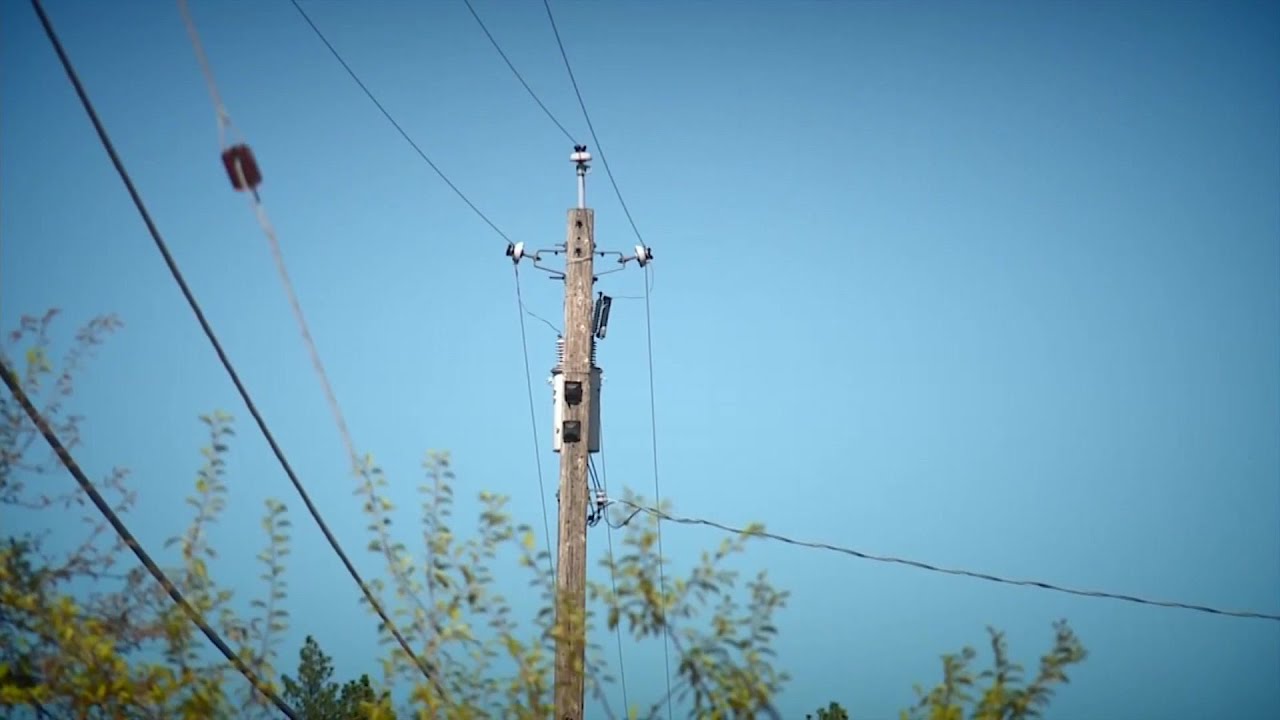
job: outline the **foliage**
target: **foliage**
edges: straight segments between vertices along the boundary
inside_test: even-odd
[[[330,680],[333,674],[331,658],[323,651],[313,637],[308,635],[301,650],[296,680],[287,675],[282,677],[284,689],[282,698],[308,720],[364,720],[371,715],[371,708],[378,703],[379,697],[367,675],[362,675],[359,680],[349,681],[340,687]]]
[[[850,716],[846,710],[836,702],[831,702],[826,709],[820,707],[817,711],[817,720],[850,720]],[[813,715],[806,715],[806,720],[812,720]]]
[[[1087,652],[1066,621],[1054,623],[1055,637],[1053,648],[1041,658],[1037,674],[1029,681],[1024,680],[1024,667],[1009,660],[1007,645],[1003,633],[993,628],[988,628],[993,655],[992,667],[975,675],[969,667],[977,654],[973,648],[965,647],[960,654],[943,655],[943,681],[929,691],[916,687],[919,700],[916,706],[901,713],[902,720],[963,720],[966,716],[972,720],[1027,720],[1040,717],[1042,709],[1049,704],[1055,685],[1069,682],[1066,669],[1085,660]]]
[[[972,647],[966,647],[958,654],[947,654],[942,657],[943,681],[927,691],[917,685],[918,702],[900,713],[903,720],[1030,720],[1041,716],[1041,710],[1050,702],[1054,685],[1068,682],[1067,668],[1083,661],[1088,654],[1065,620],[1055,622],[1055,642],[1050,652],[1041,658],[1038,674],[1028,682],[1024,680],[1024,668],[1009,658],[1007,645],[1003,633],[993,628],[988,628],[993,655],[992,667],[976,674],[969,667],[978,654]],[[838,704],[832,701],[828,708],[817,710],[817,720],[849,720],[849,714]]]
[[[155,553],[166,573],[243,660],[309,718],[545,718],[551,713],[554,645],[569,627],[583,627],[588,640],[619,629],[638,641],[668,639],[677,664],[671,692],[699,718],[778,717],[772,703],[788,678],[774,667],[775,616],[788,599],[762,572],[744,581],[731,566],[753,535],[729,537],[680,577],[656,551],[657,519],[647,514],[624,524],[619,553],[602,561],[601,581],[589,582],[586,616],[556,606],[550,552],[538,546],[534,529],[511,518],[505,497],[480,492],[477,525],[466,529],[455,526],[454,472],[448,454],[428,453],[418,491],[420,534],[401,531],[384,472],[367,456],[359,467],[354,490],[367,521],[368,551],[381,559],[385,571],[368,584],[418,655],[436,671],[429,683],[370,610],[370,629],[379,635],[381,676],[335,685],[330,658],[308,636],[295,676],[278,675],[279,651],[290,628],[286,566],[292,537],[286,504],[268,499],[262,515],[261,591],[252,597],[218,583],[214,531],[231,498],[226,463],[235,437],[232,417],[219,411],[201,417],[208,439],[189,494],[186,526]],[[115,537],[47,450],[20,409],[7,395],[0,399],[0,511],[21,511],[31,529],[19,533],[6,523],[0,551],[0,715],[38,708],[59,717],[199,718],[275,716],[267,702],[229,667]],[[57,366],[52,362],[51,312],[40,318],[25,317],[9,344],[22,351],[21,382],[70,448],[75,448],[82,419],[66,410],[76,374],[106,336],[121,326],[114,316],[97,317],[81,330]],[[1035,681],[1019,689],[1016,666],[998,660],[993,682],[1000,690],[980,697],[981,707],[1034,709],[1047,701],[1049,686],[1066,678],[1054,671],[1076,660],[1069,641]],[[668,697],[616,710],[608,702],[612,678],[598,643],[586,646],[586,688],[611,717],[655,717]],[[964,655],[945,667],[944,683],[921,700],[929,720],[950,720],[967,687]],[[124,470],[114,469],[98,483],[127,524],[137,501]],[[502,589],[524,582],[522,600],[537,598],[541,612],[520,619]],[[39,530],[42,513],[54,515],[58,536]],[[351,602],[368,605],[354,585],[347,586]],[[67,518],[82,514],[84,527],[77,535]]]

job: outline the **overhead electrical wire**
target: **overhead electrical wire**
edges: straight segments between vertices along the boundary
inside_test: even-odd
[[[511,239],[439,168],[403,128],[361,79],[302,7],[298,0],[289,0],[314,33],[369,99],[418,155],[475,214],[506,242],[512,243]]]
[[[269,245],[281,283],[285,291],[315,372],[319,380],[336,427],[342,440],[353,473],[358,476],[363,475],[365,468],[357,451],[355,443],[306,320],[301,304],[290,278],[279,241],[256,186],[247,177],[243,159],[232,155],[233,184],[236,188],[247,192],[258,222]],[[186,0],[178,0],[178,5],[213,102],[219,129],[219,140],[226,160],[229,149],[227,137],[233,133],[243,142],[243,137],[235,127],[230,114],[222,100],[211,64],[207,58],[199,32]],[[405,570],[388,554],[391,572],[406,588],[411,584]],[[406,591],[426,618],[433,613],[417,593]],[[384,552],[390,553],[390,548],[384,545]]]
[[[622,627],[620,623],[615,626],[615,631],[619,664],[619,675],[621,687],[624,713],[629,713],[630,707],[629,703],[623,650]],[[605,520],[611,589],[616,602],[617,596],[616,570],[614,566],[614,551],[612,534],[613,530],[607,519],[607,507],[600,509],[601,518]],[[601,488],[606,498],[608,497],[607,468],[605,453],[605,436],[601,424],[600,435],[600,446]],[[589,461],[592,456],[588,455]]]
[[[501,238],[511,246],[514,242],[435,164],[403,127],[378,99],[306,12],[297,0],[289,0],[312,31],[385,118],[416,153],[479,218],[483,221]],[[554,545],[550,544],[549,519],[545,496],[545,484],[541,475],[541,464],[539,460],[538,465],[539,483],[549,555],[554,553]],[[559,332],[552,323],[533,313],[525,306],[522,298],[517,273],[517,296],[522,310]],[[528,368],[527,341],[525,356],[527,379]],[[522,316],[521,321],[522,337],[525,333]],[[529,386],[531,395],[531,378]]]
[[[555,37],[559,51],[596,150],[621,207],[639,243],[647,246],[631,213],[609,164],[603,147],[596,132],[557,25],[549,0],[542,1]],[[656,408],[654,381],[654,369],[652,347],[651,315],[649,298],[651,285],[646,272],[645,285],[646,325],[650,402],[654,488],[656,503],[661,504],[657,443]],[[671,676],[670,661],[671,629],[664,612],[662,620],[665,628],[663,649],[668,718],[674,717],[671,687]],[[665,561],[660,523],[657,532],[657,544],[660,591],[666,596]]]
[[[298,714],[265,682],[248,665],[220,636],[204,619],[154,561],[92,483],[25,392],[16,374],[4,360],[0,358],[0,375],[14,397],[67,470],[121,539],[150,574],[195,625],[236,670],[241,673],[254,688],[265,697],[284,715],[292,720],[297,720]],[[42,22],[49,26],[39,0],[32,0]]]
[[[638,240],[644,245],[643,238],[622,195],[618,184],[610,168],[604,149],[599,140],[585,103],[579,86],[575,76],[548,0],[543,0],[543,4],[554,34],[562,58],[593,142],[618,200],[631,227]]]
[[[438,686],[433,668],[418,657],[366,584],[323,519],[269,428],[199,305],[115,148],[74,67],[60,41],[39,0],[31,1],[73,87],[103,146],[171,274],[254,421],[315,522],[346,569],[389,631],[427,679]]]
[[[501,58],[530,96],[537,104],[543,112],[569,141],[576,145],[577,140],[539,97],[515,66],[490,31],[472,4],[470,0],[464,0],[467,8]]]
[[[233,163],[240,189],[246,190],[257,220],[268,243],[282,286],[285,291],[315,372],[320,382],[332,417],[342,439],[353,472],[359,473],[362,465],[352,436],[313,337],[286,265],[279,239],[256,187],[252,187],[241,161]],[[218,122],[219,138],[222,151],[228,150],[228,135],[236,130],[231,116],[222,100],[213,71],[188,4],[187,0],[178,0],[178,5],[213,102]]]
[[[541,448],[537,426],[537,417],[532,385],[526,327],[524,315],[526,311],[523,299],[518,265],[513,264],[520,328],[520,332],[532,433],[534,452],[542,511],[544,518],[544,531],[548,552],[548,564],[553,584],[555,579],[554,558],[557,546],[552,543],[541,458]]]
[[[1160,600],[1113,592],[1079,589],[1037,580],[1014,579],[983,572],[945,567],[917,560],[876,554],[826,543],[800,540],[771,532],[735,527],[707,519],[676,516],[655,508],[613,498],[611,502],[632,508],[632,514],[613,527],[624,527],[639,513],[646,513],[664,521],[688,525],[700,525],[743,536],[764,538],[795,546],[833,552],[875,562],[901,565],[936,573],[970,578],[999,584],[1027,587],[1081,597],[1112,600],[1148,606],[1178,609],[1219,616],[1276,621],[1280,622],[1280,614],[1251,611],[1239,611],[1189,603]]]

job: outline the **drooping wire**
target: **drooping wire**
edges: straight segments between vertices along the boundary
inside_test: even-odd
[[[1000,584],[1028,587],[1081,597],[1119,601],[1141,605],[1185,610],[1213,615],[1273,621],[1280,621],[1280,614],[1254,611],[1239,611],[1173,601],[1167,601],[1105,591],[1083,590],[1036,580],[1013,579],[983,572],[945,567],[921,561],[871,553],[826,543],[799,540],[761,529],[739,528],[706,519],[676,516],[656,508],[637,504],[626,500],[612,498],[611,502],[632,508],[633,512],[615,528],[625,526],[638,514],[646,513],[665,521],[688,525],[700,525],[739,535],[764,538],[795,546],[833,552],[881,563],[903,565],[930,572],[970,578]]]
[[[549,0],[542,1],[567,72],[596,150],[625,215],[637,239],[642,245],[646,245],[621,192],[592,122],[551,8]],[[656,502],[661,503],[658,463],[654,381],[653,372],[651,318],[649,297],[650,285],[646,277],[645,290],[646,318],[646,329],[648,340],[648,354],[654,485]],[[668,719],[674,717],[671,683],[670,657],[671,629],[664,612],[662,620],[665,629],[663,650],[664,658],[664,677],[667,689],[667,701]],[[657,534],[657,544],[660,587],[660,592],[666,595],[665,566],[661,528],[659,523]]]
[[[523,357],[535,459],[539,490],[539,495],[544,522],[544,531],[548,552],[548,564],[553,583],[555,579],[554,559],[557,546],[552,543],[542,463],[540,454],[541,448],[537,426],[537,417],[532,385],[526,326],[524,316],[526,311],[520,281],[519,266],[513,263]]]
[[[360,78],[306,12],[297,0],[289,0],[315,34],[369,99],[418,155],[475,214],[504,240],[511,244],[510,238],[451,180],[429,157],[395,119]]]
[[[429,681],[439,687],[432,668],[417,656],[367,586],[320,514],[266,423],[191,290],[115,148],[58,36],[43,9],[40,0],[32,0],[46,33],[72,85],[104,148],[172,276],[218,357],[220,362],[279,463],[327,541],[387,628]]]
[[[612,535],[613,529],[608,520],[607,500],[603,507],[598,507],[599,518],[605,520],[611,588],[615,599],[617,598],[617,587],[613,540]],[[619,666],[619,675],[621,686],[623,705],[623,714],[629,717],[630,707],[628,697],[623,648],[621,623],[615,626]],[[605,434],[601,423],[600,434],[600,450],[601,488],[604,498],[608,499],[607,466],[605,452]],[[597,503],[593,503],[593,507],[597,507]]]
[[[94,486],[24,391],[17,376],[4,360],[0,358],[0,374],[12,394],[65,467],[88,497],[143,566],[205,636],[253,687],[265,697],[283,714],[291,720],[297,720],[297,714],[270,686],[261,679],[237,653],[230,648],[157,565]],[[48,22],[39,0],[31,0],[44,23]]]
[[[360,474],[362,465],[352,436],[311,332],[287,268],[277,234],[256,188],[250,185],[241,162],[238,158],[233,165],[240,187],[246,189],[258,223],[267,241],[280,279],[306,347],[315,372],[321,384],[330,412],[344,444],[353,472]],[[187,0],[176,0],[217,114],[221,150],[228,149],[228,135],[232,133],[240,136],[223,101],[216,80]]]
[[[289,274],[278,238],[257,188],[250,184],[241,161],[237,156],[232,166],[239,187],[248,191],[250,204],[260,227],[268,243],[278,274],[326,400],[332,418],[342,440],[353,474],[361,476],[365,469],[311,332]],[[219,129],[219,139],[224,151],[228,149],[227,137],[232,134],[243,143],[243,137],[236,128],[229,112],[222,102],[216,79],[204,48],[198,29],[186,0],[178,0],[178,5],[215,107]],[[390,567],[393,574],[406,588],[410,584],[404,570],[393,562]],[[423,599],[415,593],[407,592],[426,618],[432,614]]]
[[[468,9],[494,48],[511,71],[530,96],[534,100],[544,113],[570,142],[576,145],[577,141],[574,137],[539,97],[515,66],[490,31],[475,9],[470,0],[463,0]]]
[[[307,13],[297,0],[289,0],[294,7],[314,33],[357,85],[391,125],[416,153],[477,216],[483,221],[501,238],[511,245],[512,241],[466,194],[461,191],[429,157],[365,84]],[[549,524],[545,503],[544,483],[541,477],[541,462],[538,466],[540,477],[540,492],[543,498],[544,525]],[[521,299],[521,309],[558,332],[553,324],[528,310]],[[553,547],[548,540],[549,551]],[[550,538],[549,528],[546,533]],[[524,332],[522,317],[522,333]]]

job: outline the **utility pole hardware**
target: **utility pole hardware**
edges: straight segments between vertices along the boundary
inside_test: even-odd
[[[601,486],[592,487],[591,454],[601,451],[601,370],[596,364],[596,343],[605,337],[613,298],[603,294],[592,298],[597,276],[622,270],[630,260],[643,267],[653,258],[650,248],[637,244],[634,256],[596,250],[594,232],[594,211],[586,207],[585,179],[592,159],[585,145],[575,145],[571,158],[577,174],[577,206],[568,211],[565,244],[526,255],[524,243],[510,243],[505,253],[516,265],[527,255],[538,270],[550,273],[553,279],[565,281],[563,336],[557,339],[557,364],[552,371],[553,401],[553,449],[560,455],[558,539],[556,573],[554,696],[554,720],[584,720],[586,587],[586,529],[601,520],[608,501]],[[619,267],[596,274],[595,257],[616,256]],[[543,254],[564,255],[563,271],[542,265]]]

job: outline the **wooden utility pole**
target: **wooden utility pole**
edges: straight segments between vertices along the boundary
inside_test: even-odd
[[[560,457],[557,586],[557,632],[554,678],[554,720],[583,720],[585,659],[586,569],[586,533],[590,496],[588,482],[589,455],[598,431],[593,425],[596,379],[593,367],[594,212],[585,207],[585,175],[590,157],[583,146],[577,146],[572,157],[578,168],[578,207],[569,211],[565,247],[565,313],[561,377],[564,382],[559,423]]]

